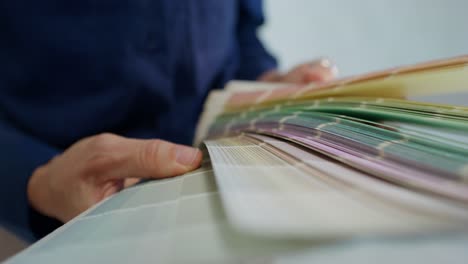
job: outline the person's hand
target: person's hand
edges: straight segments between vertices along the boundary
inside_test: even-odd
[[[160,140],[140,140],[126,138],[111,134],[102,134],[80,140],[61,154],[35,170],[28,183],[28,197],[32,206],[41,213],[59,220],[66,222],[96,203],[128,186],[133,185],[143,178],[157,179],[179,175],[199,167],[202,157],[201,150]]]
[[[320,83],[333,80],[337,75],[337,67],[333,64],[327,59],[320,59],[310,62],[301,64],[295,67],[288,72],[283,74],[276,71],[270,71],[260,76],[258,80],[262,81],[271,82],[284,82],[291,83],[306,84],[312,82]]]

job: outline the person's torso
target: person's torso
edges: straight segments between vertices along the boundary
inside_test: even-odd
[[[239,4],[234,0],[164,0],[47,0],[43,1],[17,0],[1,2],[0,29],[2,36],[0,43],[0,110],[17,127],[55,146],[64,147],[83,137],[102,132],[112,132],[135,137],[157,137],[182,143],[190,143],[203,99],[211,88],[219,86],[232,77],[233,59],[236,55],[236,28]]]

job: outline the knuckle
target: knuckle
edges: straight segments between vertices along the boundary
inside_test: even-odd
[[[162,140],[156,139],[155,140],[151,140],[146,142],[142,144],[139,152],[139,157],[138,159],[140,167],[146,170],[152,170],[156,169],[158,161],[158,159],[161,155],[160,151],[161,153],[162,145],[166,143]]]
[[[88,158],[84,161],[83,171],[84,175],[92,175],[103,174],[110,171],[114,167],[118,165],[122,162],[123,157],[116,155],[115,150],[114,152],[116,146],[119,142],[118,141],[119,136],[109,133],[103,133],[92,137],[88,143],[89,145]]]

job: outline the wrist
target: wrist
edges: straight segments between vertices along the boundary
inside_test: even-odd
[[[36,168],[33,172],[29,179],[27,186],[27,195],[28,201],[31,207],[38,212],[46,216],[55,217],[49,212],[48,212],[45,205],[49,204],[47,197],[47,188],[44,184],[44,178],[46,174],[47,169],[45,164]]]

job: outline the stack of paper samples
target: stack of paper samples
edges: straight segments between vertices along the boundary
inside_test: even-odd
[[[13,259],[9,263],[37,262],[46,263],[157,263],[309,263],[313,259],[331,262],[366,262],[361,256],[376,256],[379,262],[390,263],[421,260],[433,253],[434,244],[438,255],[457,260],[467,256],[468,237],[445,239],[437,237],[400,246],[398,239],[387,242],[372,240],[355,251],[343,247],[332,254],[323,254],[323,246],[344,238],[383,237],[467,230],[468,222],[468,107],[411,101],[406,98],[468,92],[468,56],[405,67],[319,85],[294,85],[233,82],[224,90],[214,92],[209,96],[197,130],[196,142],[205,152],[204,165],[197,171],[175,178],[144,183],[125,190],[90,209]],[[397,255],[393,248],[400,248]]]
[[[403,99],[410,96],[463,91],[468,89],[467,57],[455,59],[396,69],[360,77],[347,79],[323,85],[289,86],[251,91],[233,86],[226,91],[213,95],[206,104],[205,112],[218,111],[216,118],[206,113],[199,130],[210,138],[206,142],[228,217],[239,230],[267,236],[292,237],[323,237],[370,233],[416,232],[464,226],[468,223],[468,109],[464,107],[417,102]],[[212,123],[208,130],[202,126],[208,122]],[[245,82],[243,86],[256,87]]]

